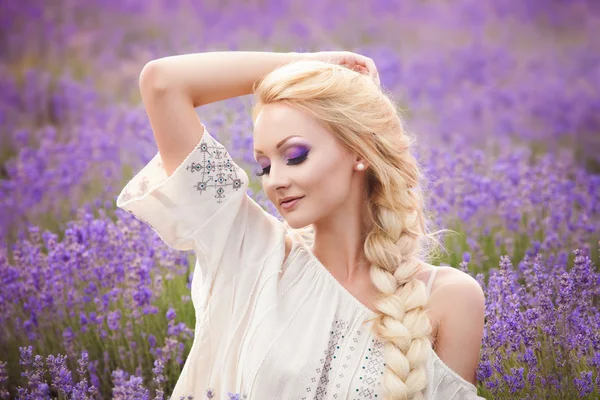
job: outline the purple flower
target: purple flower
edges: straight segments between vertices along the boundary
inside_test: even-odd
[[[176,318],[176,314],[175,310],[171,307],[172,308],[169,308],[166,314],[167,319],[170,320],[174,320]]]
[[[471,254],[468,252],[464,252],[463,255],[463,262],[469,263],[471,259]]]
[[[149,346],[152,348],[156,346],[156,339],[154,335],[150,334],[147,339],[148,339]]]
[[[46,361],[52,382],[52,387],[61,393],[65,396],[69,396],[71,393],[73,385],[73,381],[71,372],[66,365],[67,357],[59,354],[57,356],[51,355],[47,356]]]
[[[5,388],[5,383],[7,382],[8,378],[7,370],[6,368],[7,362],[1,362],[0,360],[0,398],[4,399],[8,399],[9,397],[9,393]]]
[[[107,317],[107,323],[110,330],[116,331],[120,329],[120,326],[121,314],[120,310],[116,310],[114,311],[109,313]]]
[[[165,380],[163,373],[164,365],[158,360],[154,360],[154,367],[152,370],[154,376],[153,381],[155,383],[156,387],[155,395],[154,400],[163,400],[164,394],[162,384]]]
[[[143,378],[136,376],[129,376],[129,374],[124,371],[118,369],[112,372],[114,385],[112,392],[112,398],[116,400],[124,400],[132,398],[144,400],[149,400],[149,390],[143,387]]]
[[[580,373],[580,378],[575,378],[574,381],[579,394],[579,398],[583,398],[594,391],[594,385],[592,379],[593,371],[585,371]]]

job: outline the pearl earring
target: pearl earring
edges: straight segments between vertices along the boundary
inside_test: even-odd
[[[357,169],[362,171],[362,169],[363,171],[365,167],[363,163],[359,163],[357,166]]]

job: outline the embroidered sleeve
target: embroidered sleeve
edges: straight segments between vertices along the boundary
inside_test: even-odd
[[[245,257],[259,257],[266,249],[267,242],[273,240],[274,228],[280,221],[264,211],[246,192],[249,182],[248,174],[233,161],[228,152],[204,127],[204,132],[198,144],[177,168],[172,175],[168,176],[162,164],[160,153],[156,154],[148,164],[128,182],[117,199],[117,206],[131,213],[138,219],[148,224],[167,245],[179,250],[195,250],[204,263],[212,268],[235,269]]]

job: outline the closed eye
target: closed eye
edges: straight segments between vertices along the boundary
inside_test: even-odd
[[[307,159],[308,152],[306,152],[306,153],[298,157],[293,158],[288,160],[287,166],[288,165],[297,165],[303,162]],[[270,171],[271,166],[266,166],[268,167],[263,168],[261,172],[257,173],[256,172],[256,176],[260,177],[264,175],[268,175]]]

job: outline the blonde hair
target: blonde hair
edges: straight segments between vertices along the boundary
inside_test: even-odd
[[[423,186],[425,178],[410,150],[413,141],[407,134],[391,95],[378,86],[371,77],[337,64],[314,60],[303,60],[285,64],[254,82],[253,90],[257,103],[252,112],[254,122],[265,104],[281,103],[295,107],[311,115],[338,138],[346,148],[364,157],[369,164],[366,174],[369,205],[366,217],[371,229],[365,237],[364,254],[370,264],[370,277],[380,294],[374,303],[378,316],[374,318],[372,328],[374,335],[384,343],[385,370],[382,383],[388,394],[387,399],[423,399],[427,383],[427,361],[433,345],[432,326],[425,308],[427,301],[426,285],[416,277],[421,268],[420,259],[427,258],[435,247],[426,244],[441,244],[428,231],[424,213]],[[301,229],[293,229],[284,221],[287,228],[296,233],[304,243],[315,241],[312,225]]]

